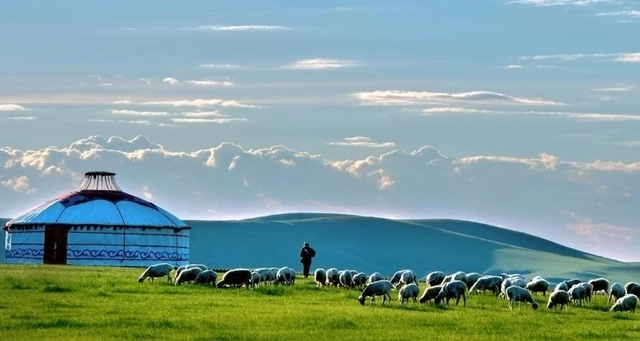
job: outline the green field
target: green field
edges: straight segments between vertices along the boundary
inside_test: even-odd
[[[138,283],[137,279],[143,269],[33,265],[6,265],[0,265],[0,340],[115,340],[134,339],[157,340],[287,340],[295,339],[326,340],[397,340],[401,339],[422,340],[568,340],[634,340],[640,338],[640,314],[608,312],[605,296],[597,296],[589,307],[570,307],[569,311],[547,310],[545,296],[536,298],[541,307],[534,312],[529,305],[509,311],[507,302],[490,295],[471,295],[466,306],[435,306],[432,302],[422,305],[415,303],[400,305],[394,290],[391,306],[361,306],[356,299],[360,291],[332,288],[317,288],[311,279],[299,278],[293,287],[274,287],[266,285],[255,290],[237,289],[218,289],[193,285],[174,286],[161,279],[153,283]]]

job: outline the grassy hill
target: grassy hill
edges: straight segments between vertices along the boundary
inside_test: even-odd
[[[400,269],[412,268],[422,276],[431,271],[439,270],[449,273],[456,271],[491,273],[510,272],[534,276],[539,274],[552,281],[576,277],[586,279],[602,276],[617,282],[640,281],[640,263],[625,263],[572,249],[542,238],[498,227],[474,222],[442,219],[416,220],[393,220],[380,218],[333,214],[303,213],[292,213],[235,221],[186,221],[192,226],[191,239],[191,263],[202,263],[218,268],[277,266],[289,266],[300,269],[298,253],[303,242],[308,240],[318,253],[311,267],[354,269],[368,273],[378,271],[387,276]]]

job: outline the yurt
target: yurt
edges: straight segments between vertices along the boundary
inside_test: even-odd
[[[115,181],[115,172],[86,172],[83,183],[78,189],[42,204],[6,223],[4,229],[6,234],[5,249],[7,263],[31,263],[118,266],[147,266],[161,262],[167,262],[175,266],[187,264],[189,260],[189,237],[190,227],[172,214],[152,203],[122,191]]]

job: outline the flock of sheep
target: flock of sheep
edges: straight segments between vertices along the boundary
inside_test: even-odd
[[[508,301],[509,308],[513,309],[514,302],[530,304],[534,310],[539,307],[532,295],[540,293],[545,296],[550,291],[547,306],[550,310],[558,307],[568,309],[569,303],[578,304],[582,306],[590,304],[592,296],[599,292],[607,296],[609,305],[613,301],[610,311],[619,312],[635,311],[640,293],[640,285],[632,281],[623,286],[618,283],[609,284],[606,278],[597,278],[584,282],[578,279],[565,280],[552,287],[548,281],[538,275],[528,281],[521,274],[482,275],[478,273],[465,273],[461,271],[448,275],[440,271],[431,272],[423,279],[427,286],[420,297],[419,279],[415,271],[407,269],[395,272],[389,280],[376,271],[370,275],[352,270],[325,269],[319,268],[314,271],[314,280],[318,286],[329,286],[345,288],[357,288],[363,290],[357,300],[363,305],[368,297],[372,306],[377,296],[383,296],[382,304],[391,301],[391,293],[394,289],[398,290],[398,300],[401,304],[410,300],[424,303],[432,300],[438,305],[444,300],[447,305],[454,298],[457,306],[461,298],[465,307],[468,294],[490,292]],[[253,270],[241,268],[228,270],[217,283],[218,274],[203,264],[193,264],[177,267],[167,263],[160,263],[147,268],[139,278],[138,282],[166,276],[168,281],[179,285],[186,283],[214,285],[218,288],[241,287],[254,288],[262,283],[277,285],[295,285],[296,271],[292,268],[258,268]],[[176,276],[172,279],[172,271]]]

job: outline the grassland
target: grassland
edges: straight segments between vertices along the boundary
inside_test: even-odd
[[[474,295],[468,298],[467,306],[436,306],[432,303],[400,305],[395,299],[390,306],[360,306],[356,299],[360,291],[329,288],[316,288],[312,280],[299,278],[294,287],[279,287],[263,286],[255,290],[235,289],[222,290],[198,286],[172,286],[164,280],[141,283],[136,281],[142,269],[35,265],[0,265],[0,339],[5,340],[112,340],[134,339],[193,340],[323,340],[404,339],[453,340],[457,339],[474,340],[631,340],[640,338],[640,315],[625,313],[609,313],[604,296],[597,296],[589,307],[572,307],[567,311],[553,311],[545,308],[546,297],[536,297],[541,306],[537,312],[526,306],[509,311],[506,302],[492,296]]]

